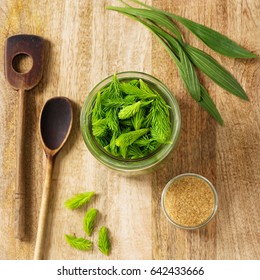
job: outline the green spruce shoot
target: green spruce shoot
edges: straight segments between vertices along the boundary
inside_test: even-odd
[[[80,237],[78,238],[72,235],[65,234],[65,238],[67,242],[70,246],[79,250],[85,250],[83,251],[91,250],[93,246],[93,242],[89,240],[82,237]]]
[[[87,204],[93,196],[94,196],[95,192],[85,192],[83,193],[77,194],[71,198],[66,201],[65,200],[64,206],[67,208],[71,209],[75,209],[81,207],[83,205]]]
[[[93,208],[89,209],[86,213],[84,217],[84,229],[87,235],[90,236],[91,236],[92,233],[94,228],[95,221],[97,214],[97,209]]]
[[[108,256],[111,248],[111,245],[108,233],[108,229],[104,226],[100,229],[98,239],[98,247],[101,252],[105,255]]]

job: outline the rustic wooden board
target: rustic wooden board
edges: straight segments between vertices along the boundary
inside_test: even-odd
[[[69,97],[73,101],[75,117],[71,136],[56,160],[52,184],[53,192],[51,201],[45,253],[47,259],[260,259],[259,184],[260,151],[259,142],[259,60],[232,59],[221,57],[206,48],[192,35],[185,31],[185,38],[196,46],[203,48],[226,66],[241,83],[250,97],[249,103],[228,94],[203,76],[201,78],[213,97],[225,121],[225,127],[218,126],[187,94],[180,80],[175,66],[165,51],[144,27],[119,14],[105,11],[106,6],[117,1],[97,1],[91,0],[67,1],[1,0],[0,17],[0,85],[0,123],[1,127],[0,142],[0,237],[0,259],[31,259],[33,255],[45,168],[45,158],[38,137],[37,127],[40,111],[44,103],[51,97],[58,95]],[[79,116],[85,97],[95,84],[112,73],[127,70],[143,71],[154,75],[165,83],[175,95],[180,105],[182,116],[181,137],[177,148],[165,166],[155,173],[137,178],[129,178],[115,173],[101,166],[88,151],[83,141],[79,128]],[[6,83],[3,70],[4,58],[4,39],[16,33],[33,33],[46,38],[44,73],[41,83],[27,94],[27,136],[25,169],[27,188],[26,215],[27,239],[22,242],[14,239],[15,152],[18,94]],[[197,172],[209,178],[214,184],[219,194],[219,208],[216,218],[204,229],[191,232],[175,229],[166,220],[160,208],[160,197],[162,189],[170,178],[184,172]],[[153,5],[189,18],[218,30],[254,52],[260,54],[259,29],[259,5],[257,0],[223,1],[149,0]],[[65,232],[83,236],[82,221],[86,208],[75,211],[69,211],[63,207],[64,201],[76,193],[95,189],[98,195],[90,204],[99,210],[98,227],[108,225],[112,239],[112,252],[108,258],[103,256],[95,246],[92,252],[81,252],[68,247],[64,238]],[[92,238],[96,245],[97,234]]]

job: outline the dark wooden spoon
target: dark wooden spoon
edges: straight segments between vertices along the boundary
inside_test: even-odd
[[[19,34],[20,35],[15,35],[8,38],[5,43],[5,76],[10,85],[16,90],[18,91],[19,97],[18,116],[17,137],[16,160],[16,178],[15,201],[15,237],[21,240],[23,240],[25,236],[25,187],[24,164],[24,148],[26,140],[25,139],[25,106],[26,92],[36,86],[41,79],[43,71],[44,45],[44,38],[35,35]],[[14,66],[16,58],[22,55],[31,58],[32,62],[31,68],[24,72],[17,69]]]
[[[39,125],[39,129],[41,138],[41,142],[46,155],[47,161],[46,175],[43,187],[43,190],[41,206],[39,217],[38,226],[37,236],[34,255],[34,260],[43,259],[43,252],[45,237],[45,228],[48,215],[48,207],[51,184],[52,172],[56,155],[57,155],[65,143],[70,133],[72,125],[73,117],[73,112],[71,103],[69,99],[64,97],[56,97],[47,101],[42,110],[41,113]]]

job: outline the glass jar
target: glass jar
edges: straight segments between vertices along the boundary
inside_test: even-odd
[[[198,229],[205,226],[212,220],[216,213],[218,206],[218,196],[216,191],[214,187],[210,181],[204,177],[200,175],[192,173],[185,173],[177,176],[170,180],[166,185],[162,193],[161,199],[161,203],[162,209],[167,219],[175,226],[182,229],[186,229],[191,230]],[[192,178],[193,177],[197,178],[203,182],[210,192],[213,199],[210,212],[205,219],[201,222],[197,224],[191,225],[193,226],[184,225],[175,221],[173,217],[170,213],[170,209],[167,209],[165,199],[166,195],[169,190],[173,185],[175,183],[179,180]],[[187,215],[188,211],[187,211],[187,199],[189,202],[190,208],[195,207],[190,200],[194,198],[193,194],[190,191],[187,195],[187,192],[184,198],[186,201],[181,202],[181,196],[178,199],[176,196],[171,198],[171,205],[178,204],[178,208],[180,208],[178,215],[179,217],[183,214]],[[204,197],[203,199],[205,200],[205,196],[202,194],[200,194],[200,198],[196,197],[198,200],[202,200],[201,195]],[[192,191],[196,188],[195,183],[192,187]],[[199,213],[201,214],[203,209],[199,209]],[[196,214],[196,209],[191,211]],[[185,190],[182,188],[183,192]],[[184,194],[182,198],[183,199]]]
[[[122,172],[125,174],[136,175],[152,171],[162,163],[170,153],[176,145],[180,133],[181,121],[179,106],[175,98],[168,88],[160,81],[154,77],[145,73],[139,72],[121,72],[116,74],[119,81],[129,81],[135,79],[141,79],[149,85],[153,89],[157,91],[161,95],[168,105],[170,109],[171,131],[171,135],[169,141],[170,144],[162,145],[154,152],[145,157],[138,159],[127,159],[116,157],[110,154],[96,142],[95,138],[92,133],[91,124],[91,113],[97,92],[108,84],[112,82],[113,75],[106,78],[94,87],[90,93],[88,94],[81,111],[80,124],[81,131],[85,144],[94,157],[100,162],[111,169]]]

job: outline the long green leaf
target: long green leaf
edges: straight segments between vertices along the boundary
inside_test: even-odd
[[[107,10],[111,10],[126,14],[128,14],[146,19],[148,19],[155,22],[160,25],[166,28],[175,35],[178,40],[183,43],[182,35],[180,31],[176,25],[166,16],[161,13],[154,13],[153,11],[146,9],[141,9],[129,7],[119,7],[110,6],[106,7]]]
[[[159,27],[155,25],[144,22],[137,18],[136,19],[147,27],[156,35],[165,40],[170,48],[168,46],[168,51],[174,60],[177,65],[180,75],[187,89],[190,94],[196,101],[200,101],[200,84],[195,70],[192,64],[184,51],[183,52],[182,45],[179,43],[180,42]]]
[[[208,112],[219,124],[223,125],[223,123],[224,123],[222,118],[213,101],[209,95],[206,89],[201,85],[201,100],[198,102],[200,106]]]
[[[180,73],[183,77],[182,78],[185,84],[188,91],[193,98],[197,101],[199,101],[201,97],[200,96],[200,83],[198,79],[197,75],[193,66],[191,62],[184,51],[183,50],[181,46],[179,46],[179,53],[181,64],[181,69]]]
[[[166,32],[161,28],[154,24],[151,24],[142,20],[136,16],[135,8],[116,8],[117,9],[112,8],[110,9],[124,14],[133,18],[141,23],[151,30],[154,34],[159,36],[162,40],[162,37],[168,44],[166,48],[177,65],[181,77],[187,89],[190,94],[196,101],[200,101],[200,84],[195,70],[192,64],[186,54],[183,50],[179,41]],[[171,49],[168,47],[171,46]],[[140,15],[141,17],[141,12]]]
[[[236,43],[220,33],[212,29],[205,26],[184,18],[173,14],[171,14],[171,17],[183,24],[187,28],[195,35],[200,39],[209,47],[215,51],[223,55],[235,58],[255,58],[258,56],[241,47]]]
[[[207,92],[207,91],[200,83],[200,101],[198,101],[199,105],[211,115],[219,124],[223,125],[223,123],[224,123],[222,118],[213,101]],[[175,54],[173,52],[167,45],[160,36],[155,34],[165,48],[171,56],[173,59],[174,57],[177,62]],[[180,63],[177,63],[177,65],[181,75],[181,67]],[[184,84],[185,82],[185,77],[182,77]],[[194,98],[192,95],[191,96]]]
[[[180,74],[181,74],[182,70],[181,69],[182,67],[180,62],[178,58],[175,53],[176,52],[178,47],[177,42],[172,40],[171,36],[168,37],[167,33],[161,30],[157,27],[147,23],[138,18],[132,17],[135,19],[146,26],[149,29],[153,32],[156,37],[164,47],[171,57],[172,57],[176,64],[179,70]],[[201,85],[200,86],[200,93],[201,97],[199,102],[198,102],[200,106],[210,114],[219,124],[223,125],[224,122],[213,101],[207,92],[205,88]],[[186,83],[185,76],[181,75],[183,82]],[[165,38],[169,40],[165,43]],[[127,15],[131,17],[133,16]],[[194,98],[192,95],[191,96]]]
[[[241,47],[236,43],[220,33],[212,29],[185,18],[176,15],[153,7],[146,4],[140,1],[136,0],[129,0],[132,2],[140,4],[140,5],[167,16],[172,18],[181,23],[201,40],[209,47],[215,51],[223,55],[235,58],[255,58],[258,56]]]
[[[193,63],[204,73],[220,86],[231,93],[245,100],[249,100],[244,90],[241,86],[231,74],[222,66],[214,59],[209,55],[202,51],[194,47],[186,45],[185,48],[186,51]]]

